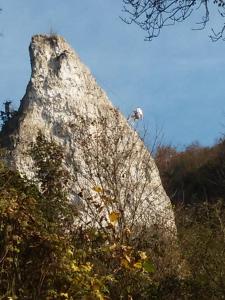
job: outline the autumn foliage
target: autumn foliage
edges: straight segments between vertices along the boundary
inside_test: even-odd
[[[192,144],[182,151],[177,151],[175,147],[162,145],[158,148],[155,159],[159,169],[164,188],[165,188],[172,202],[177,203],[196,203],[208,201],[213,203],[219,199],[225,199],[225,159],[224,161],[225,153],[225,139],[221,138],[213,147],[202,147],[197,143]]]
[[[118,299],[122,296],[126,299],[133,296],[138,297],[144,297],[148,287],[152,285],[152,275],[154,267],[150,258],[146,252],[136,248],[133,245],[119,242],[116,230],[120,215],[116,210],[108,214],[108,225],[100,228],[88,228],[76,223],[78,212],[68,198],[67,189],[68,174],[63,166],[63,153],[60,147],[53,142],[45,140],[43,136],[39,135],[37,143],[31,146],[31,151],[35,164],[35,168],[39,182],[40,190],[30,181],[1,164],[0,175],[0,256],[1,267],[0,274],[0,291],[1,299]],[[101,194],[102,190],[98,187],[92,187],[95,192]]]
[[[212,152],[208,149],[202,149],[197,146],[192,146],[183,153],[179,153],[173,148],[159,149],[157,159],[168,192],[174,193],[174,186],[178,191],[174,200],[178,201],[178,195],[185,195],[185,206],[176,205],[175,209],[178,231],[179,247],[171,247],[172,251],[168,256],[168,249],[157,233],[146,227],[140,236],[135,233],[135,226],[132,231],[127,227],[121,226],[121,211],[116,207],[109,210],[105,218],[99,219],[98,227],[82,222],[77,207],[69,198],[69,174],[64,165],[64,157],[62,148],[40,134],[35,144],[31,145],[31,153],[38,183],[21,177],[17,172],[8,169],[2,162],[0,168],[0,299],[138,299],[222,299],[225,287],[225,263],[224,259],[225,239],[225,219],[223,198],[216,199],[216,191],[212,192],[215,184],[221,187],[217,192],[222,197],[223,153],[223,141],[216,145]],[[204,188],[211,203],[205,202],[187,206],[187,195],[192,196],[191,203],[197,198],[202,199],[205,194],[200,187],[196,190],[197,194],[194,196],[190,187],[194,186],[194,174],[201,174],[200,186]],[[110,194],[106,195],[103,185],[93,184],[92,191],[100,199],[110,203]],[[176,265],[179,248],[180,248],[185,262],[186,274],[174,270],[182,266]],[[203,179],[206,170],[210,170],[209,175],[215,174],[214,181]],[[92,205],[93,214],[97,217],[100,207],[97,203]],[[192,178],[192,185],[187,179]]]

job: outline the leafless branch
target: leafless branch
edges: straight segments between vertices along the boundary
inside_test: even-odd
[[[192,30],[200,30],[204,29],[209,21],[210,17],[209,0],[141,0],[123,0],[123,10],[124,16],[120,18],[126,23],[130,24],[134,23],[147,33],[145,40],[150,42],[154,37],[158,37],[163,27],[173,25],[179,22],[182,22],[191,16],[194,11],[201,10],[202,16],[200,21],[196,23],[197,27]],[[225,4],[224,0],[214,0],[212,3],[218,6],[218,14],[220,17],[224,17],[224,12]],[[214,41],[223,38],[223,33],[225,29],[225,24],[220,31],[216,34],[212,29],[212,35],[209,37]]]

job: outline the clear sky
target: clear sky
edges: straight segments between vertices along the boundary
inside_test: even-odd
[[[84,63],[89,67],[100,85],[107,93],[114,105],[120,108],[126,116],[136,107],[142,107],[144,112],[146,126],[154,133],[156,127],[163,132],[165,142],[181,147],[197,140],[203,145],[211,145],[225,130],[222,124],[225,124],[225,42],[212,43],[209,39],[207,31],[192,31],[193,22],[189,21],[175,26],[166,27],[160,36],[151,42],[144,42],[145,33],[134,25],[127,25],[121,21],[119,17],[122,13],[122,0],[18,0],[0,0],[0,6],[3,10],[0,16],[0,32],[4,33],[0,41],[0,98],[2,103],[7,99],[12,99],[16,107],[25,93],[26,87],[30,77],[30,66],[28,48],[32,34],[55,32],[65,37],[79,55]]]

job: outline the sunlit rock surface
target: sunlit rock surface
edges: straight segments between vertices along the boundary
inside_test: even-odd
[[[33,178],[35,174],[32,160],[29,154],[30,143],[34,142],[40,130],[47,139],[52,139],[63,146],[65,157],[65,166],[71,173],[70,191],[72,201],[82,204],[86,213],[90,219],[99,217],[100,212],[95,216],[88,209],[83,202],[82,195],[89,194],[95,197],[96,201],[101,201],[103,195],[108,200],[111,196],[110,204],[103,202],[106,207],[101,210],[107,212],[107,205],[127,218],[133,227],[141,223],[145,225],[152,224],[159,224],[175,233],[176,229],[173,212],[170,201],[163,189],[157,168],[151,156],[136,132],[123,116],[113,107],[106,94],[98,85],[88,69],[80,60],[78,56],[62,37],[54,36],[37,35],[32,38],[30,52],[32,75],[25,94],[22,100],[17,116],[13,117],[5,126],[1,134],[1,145],[9,150],[7,160],[10,165],[29,178]]]

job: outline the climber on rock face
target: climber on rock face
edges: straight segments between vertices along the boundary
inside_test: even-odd
[[[138,107],[138,108],[135,109],[128,118],[128,120],[134,120],[132,121],[141,120],[143,119],[143,113],[142,109]]]
[[[142,121],[143,117],[143,113],[142,109],[138,107],[137,109],[136,107],[136,111],[135,109],[133,113],[133,118],[138,120],[141,119]]]

